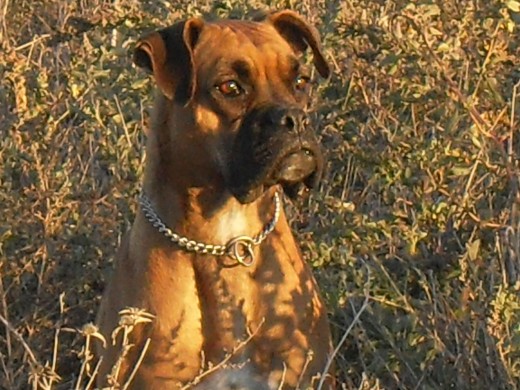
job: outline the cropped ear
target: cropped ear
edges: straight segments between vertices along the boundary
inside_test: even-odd
[[[313,62],[321,76],[328,79],[330,73],[330,69],[322,50],[319,35],[317,30],[296,13],[289,10],[285,10],[273,13],[267,16],[267,20],[271,22],[280,35],[285,38],[296,52],[301,53],[305,51],[310,45],[313,55]]]
[[[171,26],[147,35],[138,41],[136,45],[133,58],[136,65],[144,69],[153,75],[160,90],[168,99],[177,101],[182,104],[187,104],[193,96],[196,86],[196,80],[193,61],[193,51],[204,24],[201,19],[194,18],[186,21],[179,22]]]

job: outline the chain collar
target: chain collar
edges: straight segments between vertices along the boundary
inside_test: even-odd
[[[253,247],[260,245],[273,230],[279,218],[281,203],[279,195],[277,191],[274,196],[274,213],[272,218],[264,227],[262,231],[253,237],[244,235],[233,238],[225,245],[218,245],[202,243],[188,238],[175,233],[169,228],[165,224],[156,213],[150,200],[142,191],[139,197],[139,202],[142,210],[146,218],[155,228],[172,242],[184,249],[190,252],[220,256],[228,256],[245,266],[253,265],[254,259]]]

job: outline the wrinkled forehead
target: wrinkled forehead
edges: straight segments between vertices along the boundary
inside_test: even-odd
[[[276,68],[285,67],[292,68],[296,60],[296,56],[287,41],[283,39],[274,27],[268,23],[245,21],[228,20],[214,23],[206,24],[199,38],[195,51],[195,62],[198,67],[211,67],[216,66],[220,63],[228,63],[233,61],[248,60],[258,63],[257,58],[261,56],[263,64]]]
[[[224,20],[206,24],[199,41],[201,45],[207,44],[209,40],[213,44],[224,43],[231,44],[235,44],[235,46],[225,48],[232,50],[239,46],[248,46],[252,45],[258,48],[273,47],[280,46],[279,49],[283,48],[288,50],[289,46],[281,37],[277,31],[271,24],[263,22],[232,20]]]

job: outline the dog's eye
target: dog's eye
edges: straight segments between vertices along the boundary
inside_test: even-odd
[[[296,90],[301,91],[305,90],[309,84],[310,78],[306,76],[300,75],[295,80],[295,86]]]
[[[233,80],[228,80],[217,85],[216,87],[219,92],[223,95],[227,97],[236,97],[242,94],[244,91],[237,81]]]

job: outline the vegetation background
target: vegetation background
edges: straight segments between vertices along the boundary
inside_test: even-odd
[[[520,1],[510,0],[309,0],[297,1],[195,0],[163,1],[141,0],[0,0],[0,389],[67,389],[84,387],[85,325],[93,320],[118,241],[133,219],[144,159],[144,141],[153,88],[150,78],[131,65],[129,51],[142,33],[192,15],[243,17],[254,9],[294,8],[318,27],[334,71],[330,82],[315,87],[320,97],[317,109],[321,139],[328,156],[328,171],[320,189],[294,207],[292,222],[326,297],[338,349],[336,360],[337,375],[344,389],[520,389],[520,224],[519,165]]]

